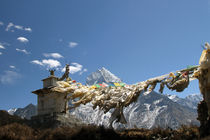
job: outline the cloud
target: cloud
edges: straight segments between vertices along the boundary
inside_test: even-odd
[[[23,43],[26,43],[30,41],[26,38],[24,37],[18,37],[17,40]]]
[[[82,70],[83,66],[80,64],[76,63],[72,63],[72,66],[70,66],[70,73],[73,74]]]
[[[7,26],[5,30],[8,31],[14,32],[14,29],[21,30],[25,31],[32,32],[32,29],[29,27],[25,27],[20,25],[16,25],[11,22],[7,25]],[[2,21],[2,23],[3,23],[3,22]]]
[[[31,61],[31,63],[43,66],[43,63],[38,60],[35,60]]]
[[[0,42],[0,45],[5,46],[10,46],[10,44],[5,42],[1,43],[3,42]]]
[[[16,48],[16,51],[21,52],[26,54],[30,54],[30,52],[29,52],[24,49],[23,50]]]
[[[48,66],[50,68],[55,68],[61,66],[60,62],[56,60],[52,59],[48,59],[48,60],[45,59],[43,60],[42,61],[43,64]]]
[[[63,57],[61,54],[57,53],[44,53],[43,55],[46,57],[60,58],[64,58]]]
[[[21,78],[21,75],[19,73],[12,71],[5,71],[3,75],[0,76],[0,82],[3,84],[10,84],[14,83],[17,79]]]
[[[79,43],[73,42],[69,42],[69,47],[72,48],[76,47],[78,44]]]
[[[0,21],[0,26],[3,26],[4,24],[4,23]]]
[[[14,24],[10,22],[7,26],[6,29],[6,31],[9,31],[14,25]]]
[[[29,27],[23,29],[26,31],[31,32],[32,32],[32,29]]]
[[[84,70],[80,72],[79,75],[81,75],[85,72],[87,72],[87,71],[86,67],[85,69],[82,69]]]
[[[23,26],[18,25],[14,25],[14,28],[21,30],[23,30]]]
[[[2,52],[0,52],[0,55],[2,55]]]
[[[5,49],[5,48],[1,43],[0,45],[0,49]]]
[[[71,63],[70,67],[69,65],[70,73],[73,74],[78,72],[82,73],[81,72],[83,73],[84,70],[87,71],[87,69],[84,69],[83,71],[83,66],[81,64],[75,63]],[[60,71],[65,72],[66,68],[65,70],[65,67]],[[80,73],[80,75],[81,75],[81,74]]]
[[[45,59],[41,61],[37,60],[35,60],[31,61],[32,64],[36,64],[42,66],[47,67],[47,69],[52,68],[56,68],[60,66],[61,66],[61,64],[58,60],[50,59]]]
[[[8,66],[13,69],[17,68],[16,67],[12,65]]]

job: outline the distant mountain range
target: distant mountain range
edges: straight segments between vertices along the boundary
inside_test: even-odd
[[[115,122],[113,127],[117,129],[120,128],[148,128],[161,127],[165,128],[169,127],[174,129],[179,127],[183,124],[187,125],[192,124],[199,125],[199,123],[196,118],[197,118],[197,105],[202,99],[202,94],[194,94],[190,95],[185,98],[180,98],[175,95],[164,94],[160,94],[154,91],[149,94],[145,95],[144,93],[140,95],[137,102],[130,105],[124,109],[124,114],[126,119],[128,123],[124,125]],[[105,114],[97,108],[94,110],[92,109],[92,105],[93,104],[89,103],[85,105],[81,105],[74,110],[71,111],[71,113],[86,123],[91,124],[103,125],[109,127],[109,119],[113,110],[111,110]],[[106,69],[102,68],[93,73],[87,77],[86,84],[89,85],[100,83],[121,82],[120,78],[119,78]],[[24,108],[12,109],[8,110],[9,113],[25,118],[30,119],[31,116],[36,115],[36,106],[31,104]]]
[[[194,106],[191,107],[182,105],[177,102],[175,102],[169,98],[168,97],[167,95],[160,94],[154,91],[149,94],[141,94],[137,102],[132,104],[125,108],[124,109],[124,113],[125,117],[128,122],[128,124],[124,125],[117,123],[114,124],[114,128],[148,128],[161,127],[165,128],[169,127],[174,129],[179,127],[183,124],[190,125],[190,124],[199,125],[199,123],[196,118],[197,118],[197,111],[194,107]],[[92,124],[103,125],[108,127],[109,125],[109,119],[113,110],[105,114],[100,110],[97,107],[94,111],[91,104],[87,104],[85,105],[81,105],[72,112],[72,113],[80,119],[87,123]],[[186,105],[188,101],[187,99],[186,99],[178,98],[178,101],[182,100]],[[190,102],[193,102],[193,105],[198,103],[191,100]]]
[[[33,116],[37,114],[37,109],[36,105],[30,104],[25,107],[23,108],[17,108],[9,109],[8,112],[10,115],[15,115],[20,117],[23,118],[29,119]]]
[[[171,95],[167,94],[164,96],[166,96],[173,101],[185,107],[187,107],[191,109],[194,109],[197,113],[197,105],[202,99],[203,101],[203,98],[201,94],[194,94],[188,95],[188,96],[184,98],[180,98],[176,95]]]

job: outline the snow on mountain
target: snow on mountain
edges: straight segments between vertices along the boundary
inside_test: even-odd
[[[114,123],[113,127],[116,129],[123,128],[148,128],[148,129],[156,127],[161,127],[165,128],[169,127],[174,129],[179,127],[183,124],[187,125],[192,124],[199,125],[199,123],[196,119],[196,113],[174,102],[167,97],[161,94],[159,94],[155,92],[151,92],[151,93],[146,95],[142,94],[141,94],[136,103],[133,103],[124,109],[124,114],[126,119],[128,123],[124,125],[118,123]],[[73,114],[80,119],[89,124],[103,125],[106,127],[110,126],[109,125],[109,119],[113,110],[112,110],[105,114],[100,110],[97,108],[93,111],[92,106],[90,103],[86,105],[80,105],[82,106],[76,108],[72,113]]]
[[[149,94],[141,94],[137,102],[132,104],[124,109],[124,113],[125,117],[129,124],[123,125],[116,122],[113,127],[117,129],[118,128],[142,128],[165,127],[176,128],[184,124],[195,124],[199,125],[199,123],[196,118],[197,118],[197,111],[196,113],[197,104],[201,99],[197,100],[196,96],[190,97],[186,97],[186,99],[180,98],[175,95],[169,95],[159,94],[156,92],[152,92]],[[97,108],[94,111],[92,108],[92,104],[90,103],[85,105],[81,105],[71,112],[75,115],[80,119],[89,124],[103,125],[107,127],[109,126],[109,119],[113,110],[111,110],[105,114]],[[104,68],[92,73],[86,80],[87,85],[90,85],[100,83],[119,82],[120,79],[115,76],[110,72]]]
[[[86,82],[87,85],[93,85],[99,83],[108,83],[106,84],[116,82],[121,82],[120,78],[119,78],[113,74],[108,70],[103,67],[101,69],[97,70],[98,71],[92,73],[92,74],[87,77]]]
[[[202,100],[203,100],[203,98],[201,94],[190,94],[192,95],[188,95],[188,96],[184,98],[190,101],[198,103],[199,102]]]
[[[201,94],[193,94],[189,95],[184,98],[181,98],[176,95],[171,95],[167,94],[164,96],[166,96],[173,101],[185,107],[193,109],[196,113],[197,111],[197,106],[198,104],[203,98]]]
[[[17,108],[12,108],[14,109],[9,109],[8,112],[10,115],[14,115],[14,112],[16,112]]]
[[[9,109],[8,112],[8,113],[12,115],[16,115],[22,118],[30,119],[31,117],[37,114],[37,107],[35,105],[31,104],[27,105],[26,107],[22,108]]]
[[[165,94],[169,97],[168,98],[175,102],[177,102],[180,98],[176,95]]]

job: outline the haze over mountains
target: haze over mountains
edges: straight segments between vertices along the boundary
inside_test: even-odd
[[[113,127],[117,129],[122,128],[153,128],[159,126],[165,128],[169,127],[174,129],[179,127],[183,124],[187,125],[192,124],[199,125],[199,123],[196,118],[197,118],[197,105],[202,99],[202,94],[194,94],[190,95],[185,98],[180,98],[175,95],[164,94],[160,94],[154,91],[149,94],[145,95],[146,94],[141,94],[138,99],[136,103],[133,103],[124,109],[124,114],[126,119],[128,123],[124,125],[118,123],[114,123]],[[70,113],[76,116],[84,122],[90,124],[103,125],[107,127],[109,126],[109,119],[113,110],[111,110],[105,114],[97,108],[94,110],[92,109],[92,105],[93,104],[89,103],[85,105],[81,105],[75,109],[70,111]],[[121,82],[121,79],[116,76],[106,69],[102,68],[93,73],[87,77],[86,84],[89,85],[100,83],[104,83]],[[8,110],[9,113],[25,118],[30,119],[30,117],[36,114],[36,106],[31,104],[26,107],[21,109],[12,109]]]

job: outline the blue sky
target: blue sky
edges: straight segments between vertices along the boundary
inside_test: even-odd
[[[23,107],[30,103],[36,104],[36,96],[31,93],[31,91],[41,88],[43,83],[39,80],[46,78],[50,73],[45,69],[57,67],[56,76],[62,76],[60,70],[64,67],[65,63],[73,63],[74,70],[71,75],[72,79],[84,83],[87,76],[101,67],[105,67],[128,84],[133,84],[137,82],[143,81],[149,78],[161,75],[177,70],[185,68],[189,65],[197,65],[202,51],[201,45],[206,42],[210,42],[210,0],[178,0],[174,1],[168,0],[78,0],[20,0],[16,1],[12,0],[1,0],[0,3],[0,109],[7,109],[17,107]],[[178,93],[165,90],[165,93],[178,95],[184,97],[193,93],[199,93],[198,81],[194,80],[184,92]]]

